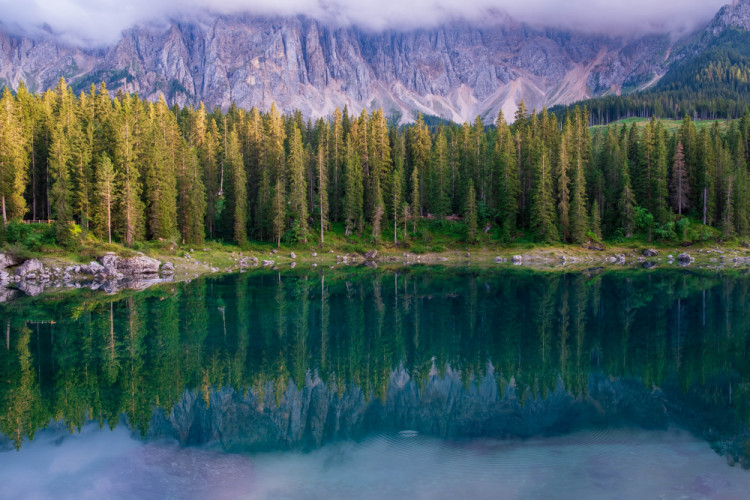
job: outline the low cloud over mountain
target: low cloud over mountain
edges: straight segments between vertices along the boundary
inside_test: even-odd
[[[256,15],[306,15],[327,23],[343,26],[355,25],[367,30],[430,28],[445,22],[458,19],[484,23],[502,20],[508,15],[514,19],[534,25],[580,30],[586,32],[622,35],[671,32],[674,36],[685,33],[706,23],[727,0],[570,0],[563,2],[556,0],[463,0],[459,2],[452,0],[369,0],[363,1],[329,0],[153,0],[36,0],[21,2],[14,0],[0,0],[0,18],[6,30],[28,35],[52,32],[77,45],[109,45],[119,40],[122,31],[136,24],[160,23],[186,17],[194,20],[205,13],[232,14],[246,12]]]

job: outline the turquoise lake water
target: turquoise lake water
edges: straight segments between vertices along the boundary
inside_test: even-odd
[[[0,433],[0,479],[9,498],[743,498],[750,489],[750,313],[750,276],[709,274],[686,271],[541,272],[524,269],[481,270],[417,267],[395,270],[303,271],[235,274],[117,295],[83,292],[27,298],[0,305]]]

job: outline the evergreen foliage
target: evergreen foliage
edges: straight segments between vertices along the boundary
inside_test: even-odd
[[[420,118],[411,127],[389,127],[381,110],[352,117],[347,110],[335,112],[330,120],[305,121],[301,114],[281,115],[274,106],[267,112],[230,108],[226,113],[199,108],[168,108],[163,100],[151,103],[129,94],[110,97],[104,85],[75,97],[62,78],[56,89],[36,96],[21,86],[16,96],[6,90],[0,99],[0,192],[4,222],[22,219],[55,219],[59,243],[67,243],[77,227],[98,237],[131,246],[148,238],[199,244],[207,238],[242,243],[248,241],[303,242],[319,229],[321,244],[332,225],[340,224],[346,231],[378,241],[393,238],[394,244],[417,234],[418,219],[464,220],[470,242],[476,240],[479,226],[494,240],[586,243],[589,237],[624,238],[639,234],[666,238],[684,216],[717,227],[727,236],[750,236],[750,176],[748,172],[749,112],[729,124],[698,129],[689,117],[673,132],[655,118],[642,127],[614,125],[589,131],[589,110],[576,107],[560,119],[552,112],[529,113],[522,104],[511,126],[500,112],[495,125],[486,128],[480,119],[464,125],[446,124],[431,131]]]

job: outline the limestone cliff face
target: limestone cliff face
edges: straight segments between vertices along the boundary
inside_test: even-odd
[[[336,107],[348,106],[352,112],[380,107],[388,114],[410,122],[417,111],[461,122],[480,115],[493,121],[500,108],[511,117],[522,98],[530,109],[575,101],[587,97],[633,89],[653,82],[667,69],[671,42],[668,36],[649,36],[630,41],[565,31],[534,29],[507,19],[499,25],[480,27],[456,23],[433,29],[371,33],[354,28],[334,28],[304,17],[262,18],[247,16],[219,16],[127,30],[113,47],[90,49],[67,46],[54,39],[36,40],[0,33],[0,82],[16,87],[22,79],[32,90],[41,91],[54,86],[61,75],[67,78],[78,91],[103,80],[113,92],[122,89],[152,99],[162,95],[171,103],[228,107],[233,102],[242,107],[269,108],[273,101],[285,112],[297,109],[313,117],[330,115]]]
[[[717,35],[729,28],[735,28],[745,30],[750,30],[750,0],[735,0],[730,4],[726,5],[720,9],[713,20],[709,25],[706,31],[713,35]]]

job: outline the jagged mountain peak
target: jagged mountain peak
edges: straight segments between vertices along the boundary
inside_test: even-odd
[[[708,30],[712,35],[718,35],[727,28],[734,28],[746,30],[750,30],[750,0],[734,0],[720,9],[713,20],[709,25]]]
[[[668,69],[672,42],[668,34],[627,39],[556,29],[534,28],[507,18],[479,26],[460,21],[433,28],[371,32],[353,27],[334,27],[304,16],[264,17],[241,14],[182,19],[159,25],[138,26],[125,31],[119,41],[108,48],[90,49],[60,44],[51,37],[40,40],[0,33],[0,82],[15,88],[22,79],[35,92],[54,86],[60,76],[65,76],[77,91],[104,80],[111,91],[137,92],[147,98],[165,97],[170,103],[228,107],[234,101],[239,107],[268,109],[273,101],[284,111],[300,110],[311,117],[330,116],[336,107],[349,106],[350,110],[382,108],[387,114],[404,122],[413,120],[418,112],[460,122],[472,120],[478,115],[493,122],[499,110],[512,117],[521,99],[530,109],[569,103],[589,97],[635,90],[653,84]],[[715,21],[726,18],[729,25],[746,22],[750,30],[750,2],[745,1],[723,8]]]

